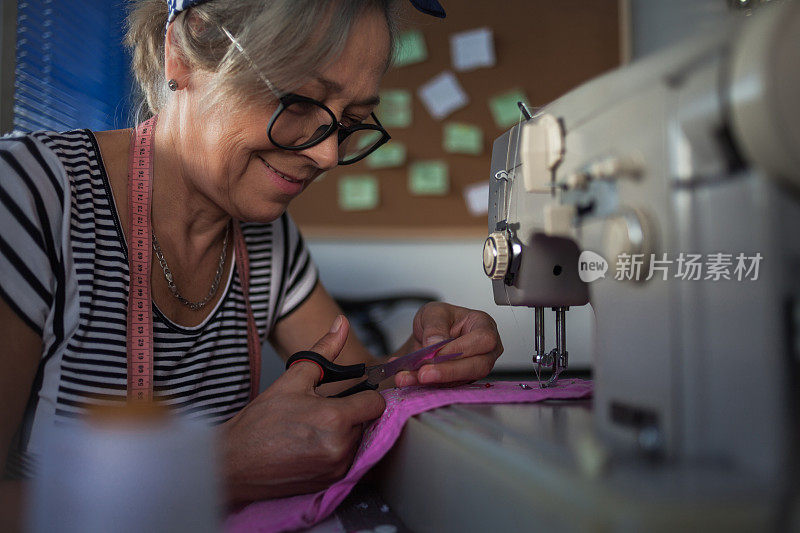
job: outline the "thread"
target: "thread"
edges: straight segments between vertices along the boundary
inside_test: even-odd
[[[521,133],[521,126],[523,119],[522,113],[520,113],[518,122],[516,126],[516,136],[513,151],[513,156],[510,160],[513,166],[508,174],[508,182],[505,184],[508,190],[505,201],[506,220],[512,219],[519,220],[518,213],[518,203],[514,200],[516,199],[515,188],[513,184],[516,180],[516,174],[518,167],[519,142]],[[504,283],[503,288],[506,299],[506,303],[511,309],[512,316],[514,319],[518,333],[522,339],[525,346],[533,346],[532,338],[527,335],[528,329],[521,326],[516,307],[511,305],[508,290],[508,286]],[[541,389],[541,378],[539,365],[534,363],[534,373]],[[532,323],[532,317],[528,317],[528,324]]]

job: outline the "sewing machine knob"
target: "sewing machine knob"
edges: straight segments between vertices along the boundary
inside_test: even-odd
[[[605,256],[611,268],[616,271],[619,257],[624,254],[630,261],[633,256],[638,257],[642,267],[631,271],[634,273],[633,281],[643,281],[648,274],[651,256],[655,252],[656,232],[655,225],[648,214],[639,209],[634,209],[628,212],[611,218],[606,222],[604,236],[604,248]]]
[[[492,279],[502,279],[506,276],[511,256],[509,242],[505,232],[493,232],[485,241],[483,253],[483,264],[486,275]]]

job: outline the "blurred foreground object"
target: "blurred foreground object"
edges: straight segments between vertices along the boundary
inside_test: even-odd
[[[91,414],[89,419],[72,426],[53,427],[44,440],[30,499],[29,524],[32,532],[172,532],[176,531],[215,532],[220,530],[221,497],[216,466],[213,428],[199,422],[180,419],[159,407],[137,406],[99,410]]]

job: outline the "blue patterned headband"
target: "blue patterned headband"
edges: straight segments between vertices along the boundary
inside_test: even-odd
[[[418,10],[426,14],[441,18],[443,18],[447,15],[438,0],[410,0],[414,7]],[[206,2],[207,0],[167,0],[169,11],[167,24],[171,23],[179,13],[193,6]]]

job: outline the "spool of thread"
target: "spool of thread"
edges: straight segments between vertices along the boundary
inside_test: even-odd
[[[44,435],[37,459],[38,469],[32,484],[28,517],[30,530],[34,532],[172,532],[176,531],[215,532],[221,529],[221,503],[213,429],[201,422],[185,420],[153,408],[146,410],[108,412],[97,414],[73,426],[52,428]]]

